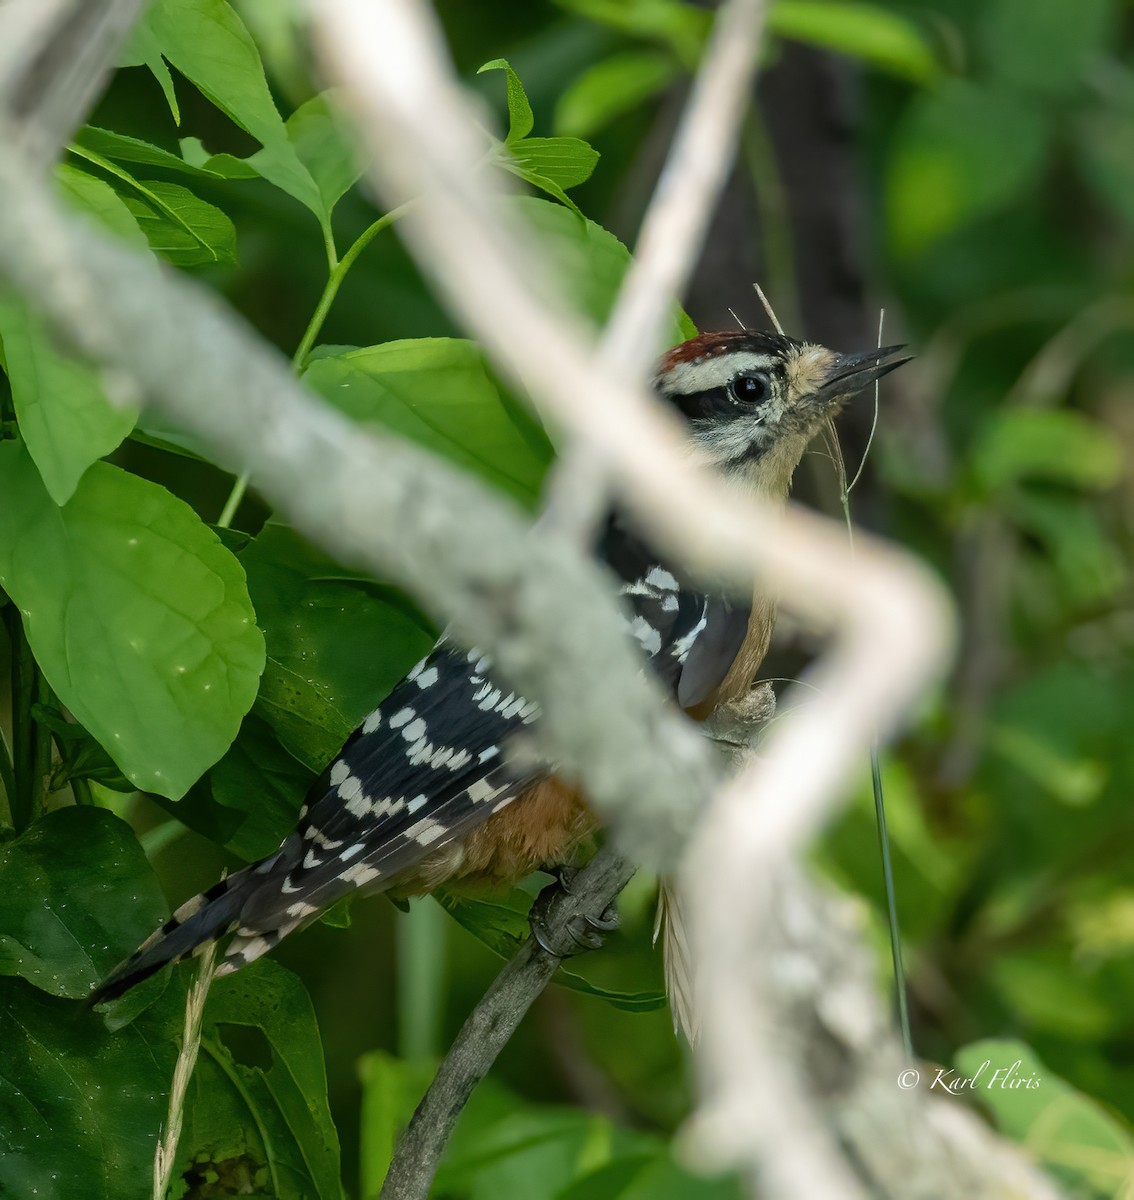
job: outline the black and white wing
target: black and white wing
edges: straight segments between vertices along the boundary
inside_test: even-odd
[[[229,972],[255,959],[350,892],[381,890],[512,801],[545,772],[529,765],[520,771],[507,763],[506,743],[540,715],[538,705],[494,682],[490,660],[476,650],[463,654],[443,639],[362,723],[312,790],[297,827],[275,854],[238,872],[189,902],[99,989],[95,998],[108,999],[207,941],[232,933],[219,973]],[[599,551],[619,577],[629,628],[652,667],[682,706],[691,707],[710,697],[730,667],[747,630],[748,610],[684,586],[641,540],[612,517]]]
[[[683,585],[678,577],[641,538],[615,516],[609,519],[601,547],[603,558],[622,580],[620,592],[629,610],[630,630],[663,682],[671,688],[680,707],[693,708],[710,698],[726,677],[746,637],[751,607]]]

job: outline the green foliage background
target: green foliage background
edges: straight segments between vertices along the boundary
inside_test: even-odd
[[[987,1116],[1034,1152],[1075,1196],[1113,1196],[1132,1177],[1134,888],[1128,864],[1134,785],[1130,458],[1134,307],[1134,101],[1129,6],[1116,0],[920,0],[889,4],[780,0],[771,9],[762,96],[749,122],[734,187],[747,225],[738,248],[721,218],[706,251],[747,256],[797,334],[826,336],[801,322],[821,304],[803,266],[816,249],[774,109],[797,64],[830,52],[855,91],[841,154],[853,167],[844,196],[864,297],[885,297],[889,320],[920,356],[889,383],[871,460],[855,499],[868,521],[926,556],[958,596],[965,630],[957,672],[883,761],[916,1042],[921,1057],[971,1075],[986,1058],[1041,1078],[1038,1089],[977,1091]],[[114,382],[66,354],[16,294],[0,291],[0,613],[0,715],[0,1195],[142,1197],[165,1108],[189,968],[155,978],[102,1015],[77,1002],[183,899],[278,844],[317,771],[437,634],[410,596],[343,568],[298,537],[185,433],[108,401]],[[290,4],[262,0],[157,0],[105,96],[56,173],[60,198],[108,232],[200,279],[289,357],[310,387],[353,419],[407,436],[533,509],[553,449],[527,407],[441,309],[358,180],[363,166],[313,79],[305,35]],[[341,912],[212,990],[171,1196],[371,1197],[437,1057],[519,938],[537,878],[508,896],[416,902],[405,916],[378,899]],[[679,0],[562,0],[439,7],[459,71],[497,115],[485,161],[519,179],[514,208],[541,231],[577,307],[601,321],[617,288],[658,158],[712,16]],[[663,1009],[651,931],[654,881],[639,877],[623,897],[623,930],[605,951],[578,962],[538,1005],[464,1115],[436,1185],[438,1196],[576,1200],[735,1196],[733,1182],[696,1180],[675,1163],[670,1142],[690,1106],[687,1067]],[[884,913],[866,763],[847,811],[817,851],[817,868],[860,899],[887,988]],[[690,298],[694,321],[719,322],[727,305],[759,321],[749,297],[710,277],[713,304]],[[774,660],[794,675],[810,649],[784,635]],[[849,416],[848,456],[864,448],[863,416]],[[823,496],[822,465],[802,486]],[[673,341],[693,327],[675,311]]]

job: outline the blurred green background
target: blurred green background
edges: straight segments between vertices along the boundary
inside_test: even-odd
[[[885,382],[871,453],[850,502],[857,520],[928,559],[956,597],[963,629],[954,673],[883,761],[915,1045],[920,1057],[947,1065],[981,1038],[1015,1039],[1031,1047],[1043,1072],[1090,1096],[1087,1167],[1071,1168],[1056,1132],[1039,1149],[1080,1195],[1114,1195],[1131,1168],[1134,1046],[1128,1015],[1134,991],[1134,734],[1134,597],[1129,570],[1134,507],[1129,451],[1134,434],[1134,10],[1116,0],[929,0],[879,5],[783,1],[773,6],[760,79],[734,169],[684,305],[700,329],[766,324],[751,284],[760,281],[788,332],[850,351],[874,344],[883,307],[886,342],[908,341],[919,357]],[[506,129],[503,78],[476,68],[504,56],[526,85],[538,135],[581,136],[601,154],[593,175],[570,195],[586,215],[632,246],[702,49],[712,10],[671,0],[574,0],[477,3],[445,0],[438,8],[459,73]],[[612,1157],[650,1159],[636,1138],[670,1137],[690,1108],[688,1068],[664,1010],[632,1011],[553,985],[507,1048],[475,1114],[508,1151],[451,1184],[457,1195],[551,1197]],[[360,1128],[386,1129],[500,967],[500,959],[427,900],[403,917],[380,898],[355,905],[349,929],[321,924],[282,945],[275,957],[305,981],[319,1020],[348,1189],[380,1179],[381,1151],[360,1145]],[[236,223],[237,263],[194,270],[289,357],[300,340],[326,277],[322,238],[309,213],[263,180],[193,185]],[[459,335],[389,232],[373,241],[348,277],[320,336],[329,345],[368,346],[398,338]],[[179,132],[150,73],[121,70],[91,123],[172,148],[177,135],[199,137],[211,151],[247,155],[256,145],[178,76]],[[885,991],[889,953],[867,762],[846,810],[815,852],[820,872],[862,898]],[[174,904],[239,861],[145,800],[127,809]],[[289,5],[272,0],[233,0],[258,43],[280,111],[287,114],[316,92],[303,30]],[[131,442],[115,460],[169,487],[214,522],[232,483],[220,469]],[[654,882],[640,877],[625,896],[621,978],[656,986],[647,951]],[[818,648],[783,621],[765,673],[786,680],[800,675]],[[830,458],[817,450],[799,471],[797,494],[836,514],[838,491]],[[865,400],[839,423],[851,475],[867,449],[874,414]],[[377,215],[362,188],[347,194],[333,215],[344,247]],[[674,1175],[584,1195],[701,1195]],[[269,514],[253,495],[239,508],[233,528],[255,535]],[[1021,1138],[1028,1128],[1001,1111],[1005,1127]]]

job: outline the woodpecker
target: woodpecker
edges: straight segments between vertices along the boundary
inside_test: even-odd
[[[212,940],[229,938],[216,974],[225,975],[257,959],[348,894],[386,892],[396,897],[425,893],[443,883],[505,883],[538,869],[565,865],[596,823],[579,789],[537,764],[509,760],[508,743],[541,716],[539,706],[498,680],[491,657],[477,649],[463,651],[445,636],[366,718],[311,790],[296,827],[275,853],[236,872],[187,902],[92,993],[91,1002],[107,1001]],[[793,472],[816,431],[849,398],[904,362],[900,345],[847,355],[777,334],[737,331],[703,334],[670,350],[659,363],[654,382],[658,398],[682,415],[697,452],[742,487],[772,499],[786,500]],[[677,705],[698,718],[748,692],[769,643],[773,613],[771,600],[756,593],[748,604],[700,591],[652,550],[617,510],[605,522],[596,552],[614,574],[629,632]]]

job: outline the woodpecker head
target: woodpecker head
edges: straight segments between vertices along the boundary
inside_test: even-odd
[[[687,422],[695,441],[712,464],[731,474],[745,475],[769,491],[786,491],[792,473],[814,433],[846,400],[909,359],[895,356],[903,347],[894,346],[846,355],[780,335],[753,331],[706,333],[671,349],[661,360],[655,383],[659,395],[678,409]]]

